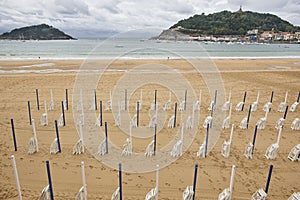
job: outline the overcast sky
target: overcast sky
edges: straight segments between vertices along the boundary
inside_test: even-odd
[[[300,25],[300,0],[199,0],[0,0],[0,33],[9,31],[13,28],[44,23],[54,26],[75,37],[98,37],[111,35],[115,33],[139,29],[155,28],[160,30],[168,28],[179,20],[190,17],[195,14],[219,12],[225,10],[234,11],[238,10],[241,4],[243,9],[258,12],[275,14],[295,25]]]

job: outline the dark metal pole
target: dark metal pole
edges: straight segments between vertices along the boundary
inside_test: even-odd
[[[244,109],[245,102],[246,100],[247,92],[245,90],[244,94],[243,103],[241,111],[245,110]]]
[[[157,128],[157,124],[155,124],[154,131],[154,145],[153,152],[154,150],[154,155],[156,155],[156,142]]]
[[[154,97],[155,109],[156,111],[157,99],[157,90],[155,90]]]
[[[122,165],[123,164],[119,163],[119,186],[120,200],[122,200]]]
[[[270,103],[272,103],[274,94],[274,91],[272,91],[270,101]]]
[[[67,111],[69,106],[68,99],[68,89],[66,89],[65,93],[66,91],[66,109]]]
[[[270,101],[270,103],[272,103],[274,94],[274,91],[272,91]],[[269,113],[271,111],[271,107],[270,106]]]
[[[97,99],[96,88],[94,91],[94,98],[95,110],[97,110]]]
[[[100,121],[100,126],[102,126],[102,118],[103,120],[102,113],[102,101],[100,101],[100,109],[99,107],[100,111],[99,119]]]
[[[246,128],[248,129],[250,118],[252,106],[250,105],[247,118],[247,123]]]
[[[40,109],[39,102],[39,98],[38,89],[36,89],[36,95],[37,107],[39,111]]]
[[[176,121],[177,115],[176,117],[177,113],[177,102],[175,102],[174,115],[174,129],[176,126]]]
[[[48,179],[49,189],[50,195],[50,199],[53,200],[54,200],[53,190],[51,177],[50,168],[49,160],[46,160],[46,164]]]
[[[100,114],[99,118],[100,122],[100,126],[102,126],[102,101],[100,101]]]
[[[15,120],[11,119],[11,125],[13,138],[14,146],[14,150],[17,151],[17,145],[15,133],[14,125],[14,121]]]
[[[55,120],[55,125],[56,135],[58,146],[58,152],[62,153],[61,152],[61,148],[59,134],[57,120]]]
[[[185,94],[184,105],[184,110],[186,110],[186,106],[187,96],[187,90],[185,90]]]
[[[257,132],[258,127],[256,124],[253,137],[252,146],[253,144],[252,151],[252,156],[254,152],[254,148],[256,140]]]
[[[30,101],[28,101],[28,114],[30,125],[32,125],[31,111],[30,105]]]
[[[66,122],[65,123],[65,118],[64,105],[63,101],[61,101],[62,108],[63,120],[63,126],[65,126]]]
[[[286,119],[287,111],[288,113],[288,108],[289,106],[287,104],[283,118],[284,119]]]
[[[299,102],[300,98],[300,91],[299,91],[297,99],[297,102]]]
[[[103,123],[105,124],[105,140],[106,150],[106,154],[108,154],[108,133],[107,126],[107,122]]]
[[[139,101],[137,101],[137,128],[139,125]]]
[[[209,129],[209,125],[207,125],[206,137],[205,150],[205,159],[207,156],[207,151],[208,143]]]
[[[198,164],[195,164],[194,178],[193,187],[193,198],[192,199],[194,200],[195,198],[196,186],[197,178]]]
[[[269,170],[268,176],[266,184],[265,192],[268,194],[269,186],[271,179],[273,167],[273,166],[271,163]]]

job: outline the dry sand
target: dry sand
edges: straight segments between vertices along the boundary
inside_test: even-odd
[[[221,146],[224,140],[228,140],[230,129],[223,130],[220,138],[214,148],[205,159],[197,159],[196,153],[204,138],[205,131],[202,127],[203,121],[209,113],[207,109],[210,102],[205,84],[201,78],[185,60],[138,60],[116,61],[110,65],[110,69],[129,69],[136,65],[151,64],[159,63],[173,66],[189,80],[196,91],[203,90],[203,96],[200,120],[200,127],[195,139],[189,149],[175,162],[160,170],[159,191],[159,199],[182,199],[182,193],[187,185],[192,185],[195,162],[199,164],[196,199],[217,199],[220,192],[229,186],[231,166],[236,164],[236,174],[232,199],[250,199],[251,195],[259,188],[264,188],[270,163],[274,165],[274,169],[269,191],[268,199],[277,200],[287,199],[292,193],[300,191],[300,171],[299,162],[291,162],[287,157],[289,152],[295,145],[300,143],[300,132],[291,130],[290,125],[300,112],[288,113],[283,132],[278,155],[276,160],[267,160],[264,156],[267,147],[276,141],[277,137],[275,123],[284,114],[277,112],[278,104],[284,100],[285,91],[290,93],[286,104],[290,105],[297,99],[300,83],[300,59],[275,59],[271,60],[217,60],[213,61],[220,71],[227,94],[232,87],[232,102],[234,106],[242,100],[244,91],[248,92],[245,111],[241,112],[232,111],[232,122],[236,125],[229,159],[221,155]],[[23,199],[37,199],[40,193],[47,183],[45,160],[50,161],[55,199],[73,199],[81,186],[81,173],[80,162],[85,160],[88,197],[90,199],[110,199],[112,194],[118,185],[118,174],[117,170],[109,168],[97,160],[87,151],[81,155],[72,155],[72,148],[79,138],[75,126],[71,108],[66,113],[67,126],[59,128],[61,139],[62,153],[55,155],[49,155],[50,145],[55,136],[54,120],[59,118],[61,111],[60,102],[65,99],[65,88],[69,89],[70,102],[72,102],[72,90],[77,74],[69,70],[62,73],[22,73],[14,74],[20,70],[39,70],[52,69],[71,70],[78,69],[83,61],[0,61],[0,111],[0,130],[1,134],[0,145],[0,199],[17,199],[17,194],[10,156],[15,154]],[[147,173],[123,173],[123,198],[135,200],[144,199],[147,192],[155,186],[155,172]],[[272,89],[275,93],[272,110],[269,114],[265,130],[259,130],[253,160],[246,159],[243,155],[246,144],[252,141],[253,131],[257,120],[264,116],[263,105],[268,102]],[[53,88],[55,111],[48,111],[49,119],[49,126],[42,126],[38,123],[44,107],[37,111],[35,96],[35,88],[39,89],[41,105],[44,100],[50,101],[49,91]],[[109,97],[109,90],[125,72],[106,72],[97,88],[98,98],[106,102]],[[33,155],[28,155],[28,141],[32,134],[32,129],[29,123],[27,111],[27,101],[31,101],[32,111],[32,116],[37,122],[37,132],[40,151]],[[155,85],[149,85],[144,87],[143,105],[149,109],[154,89],[158,89],[158,102],[163,103],[168,100],[168,91],[163,87]],[[110,141],[121,147],[127,137],[125,134],[117,135],[120,131],[114,124],[112,114],[108,111],[104,111],[104,117],[109,125]],[[258,89],[261,93],[257,112],[252,113],[248,130],[242,130],[237,127],[246,113],[251,102],[255,101]],[[164,128],[158,138],[158,150],[165,145],[165,140],[170,140],[174,135],[173,129]],[[134,151],[143,152],[151,139],[134,141]],[[11,117],[15,123],[18,151],[14,152],[10,122]],[[141,118],[141,124],[146,126],[149,120]],[[138,99],[138,93],[131,98]],[[54,63],[41,66],[44,63]],[[95,63],[104,61],[92,61]],[[176,101],[173,96],[172,102]]]

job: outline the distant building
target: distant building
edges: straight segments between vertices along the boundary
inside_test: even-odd
[[[274,40],[283,41],[287,41],[296,39],[295,34],[288,32],[283,32],[281,31],[277,33],[274,35]]]
[[[243,11],[242,10],[242,6],[241,4],[239,10],[234,13],[242,13]]]
[[[176,30],[176,31],[184,29],[182,26],[177,26],[177,27],[172,29],[172,30]]]
[[[294,36],[295,34],[295,39],[300,40],[300,32],[295,32],[295,33]]]
[[[289,40],[293,39],[292,34],[289,32],[280,32],[280,36],[281,34],[283,36],[283,40]]]
[[[281,31],[277,32],[274,32],[274,30],[270,31],[264,31],[260,36],[260,40],[271,41],[271,40],[278,41],[288,41],[295,40],[300,36],[300,32],[294,34],[290,32],[285,32]]]
[[[258,29],[251,29],[253,30],[249,30],[247,31],[247,35],[257,35],[258,33]]]
[[[268,40],[272,40],[274,35],[274,32],[272,31],[265,31],[260,35],[261,39]]]

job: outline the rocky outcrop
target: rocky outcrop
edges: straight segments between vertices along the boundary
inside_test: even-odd
[[[177,30],[171,29],[167,29],[169,30],[164,30],[159,36],[155,37],[151,38],[153,39],[164,40],[189,40],[190,38],[190,36],[179,32]]]

